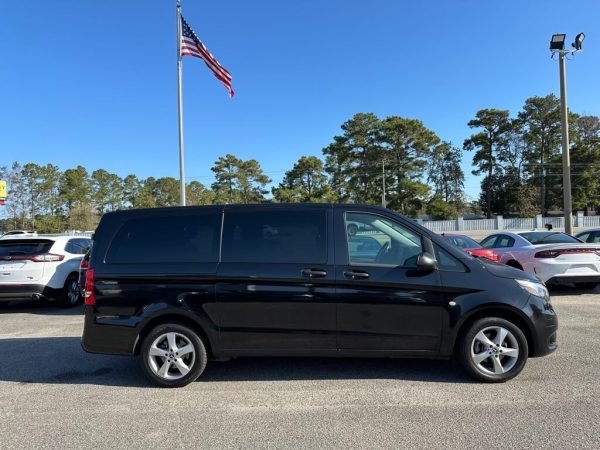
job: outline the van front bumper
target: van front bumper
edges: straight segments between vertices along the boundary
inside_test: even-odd
[[[530,351],[530,356],[534,357],[545,356],[555,351],[558,347],[557,333],[558,331],[558,318],[550,302],[547,302],[542,299],[532,296],[527,309],[529,309],[528,314],[531,320],[532,325],[531,330],[533,343],[533,347]]]

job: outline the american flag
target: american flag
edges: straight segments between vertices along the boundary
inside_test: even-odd
[[[200,40],[181,15],[182,36],[181,34],[180,53],[181,56],[194,56],[202,59],[215,76],[217,78],[223,83],[229,92],[230,97],[234,97],[234,92],[231,85],[232,78],[229,72],[221,65]]]

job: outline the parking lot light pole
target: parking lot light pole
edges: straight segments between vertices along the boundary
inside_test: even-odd
[[[559,54],[560,93],[561,121],[562,147],[563,187],[563,209],[566,234],[573,234],[572,219],[572,209],[571,186],[570,165],[569,142],[568,119],[566,80],[566,67],[565,60],[568,53],[573,54],[582,50],[582,43],[585,37],[584,33],[579,33],[576,37],[571,49],[565,50],[564,46],[566,34],[554,34],[551,39],[550,44],[550,49],[552,57],[556,54]]]
[[[562,144],[562,157],[563,179],[563,207],[565,227],[566,234],[573,234],[572,225],[572,207],[571,188],[570,165],[569,137],[566,84],[565,55],[560,52],[559,57],[560,85],[561,124]]]

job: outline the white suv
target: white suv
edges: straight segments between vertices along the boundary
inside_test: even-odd
[[[58,300],[62,306],[68,307],[77,305],[81,298],[78,282],[79,266],[83,256],[89,248],[92,242],[90,238],[69,236],[29,236],[16,235],[3,237],[0,241],[0,306],[4,306],[8,301],[22,299],[43,299]]]

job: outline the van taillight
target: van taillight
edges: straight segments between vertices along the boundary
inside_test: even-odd
[[[82,260],[80,264],[80,270],[83,269],[88,269],[89,267],[89,260],[83,259]]]
[[[94,284],[94,269],[88,269],[86,273],[85,283],[84,296],[84,305],[95,305]]]

